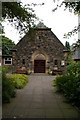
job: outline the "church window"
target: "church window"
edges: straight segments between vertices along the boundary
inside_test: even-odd
[[[25,64],[25,59],[22,59],[22,64]]]

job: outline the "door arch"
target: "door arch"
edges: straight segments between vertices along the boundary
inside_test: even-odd
[[[35,73],[46,73],[47,71],[46,67],[47,68],[48,57],[47,54],[43,51],[37,51],[39,50],[35,51],[32,55],[32,72]]]
[[[45,73],[46,60],[45,56],[42,54],[37,54],[34,59],[34,73]]]

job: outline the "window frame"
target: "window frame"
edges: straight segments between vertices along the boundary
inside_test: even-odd
[[[11,59],[11,57],[7,57],[5,58],[4,59],[4,65],[12,65],[12,57]],[[6,64],[6,60],[7,61],[11,62],[11,63],[7,64],[9,63]],[[9,59],[10,59],[10,60],[9,61]]]

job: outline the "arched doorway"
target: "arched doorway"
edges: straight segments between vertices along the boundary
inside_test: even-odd
[[[46,61],[45,56],[42,54],[38,54],[35,56],[34,63],[34,73],[45,73]]]
[[[47,73],[47,66],[48,58],[47,54],[43,51],[35,51],[32,56],[32,69],[33,73]]]

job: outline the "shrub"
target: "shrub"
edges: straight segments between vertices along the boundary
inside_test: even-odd
[[[57,91],[62,92],[69,102],[70,102],[74,105],[78,106],[80,109],[80,63],[74,63],[72,64],[68,66],[67,65],[67,70],[65,71],[67,71],[66,75],[62,75],[60,76],[58,75],[55,80],[54,82],[56,86],[57,90]]]
[[[12,66],[3,66],[3,69],[5,69],[6,73],[11,73],[12,71]]]
[[[15,88],[13,84],[6,76],[6,72],[4,68],[2,70],[2,101],[3,103],[7,103],[10,102],[10,98],[12,97],[16,97],[15,96],[16,93]]]
[[[66,70],[67,74],[76,76],[77,78],[79,76],[80,72],[80,62],[75,63],[77,62],[73,63],[67,66]]]
[[[56,79],[54,80],[56,88],[57,88],[57,91],[62,92],[63,92],[64,88],[64,84],[66,83],[67,79],[67,75],[57,75]]]
[[[24,87],[28,82],[28,78],[27,75],[23,74],[13,74],[7,77],[10,79],[11,79],[15,87],[15,88],[20,89]]]
[[[7,68],[3,67],[2,72],[2,101],[3,103],[7,103],[10,102],[10,98],[13,97],[15,97],[16,93],[15,89],[16,90],[15,88],[19,88],[20,89],[24,87],[27,83],[28,81],[28,77],[26,75],[22,74],[13,74],[9,76],[6,76],[6,69]]]

